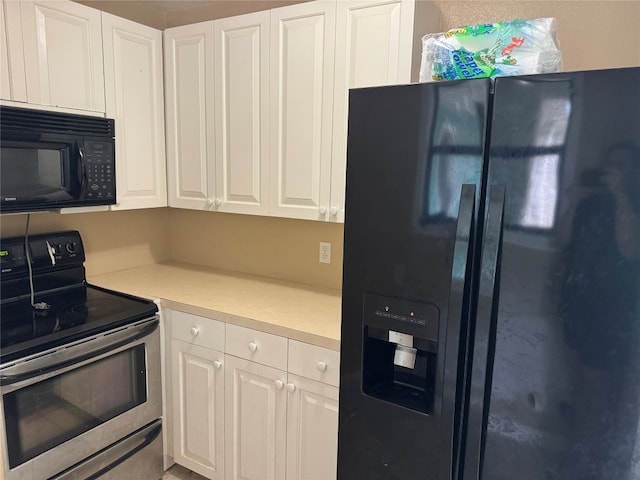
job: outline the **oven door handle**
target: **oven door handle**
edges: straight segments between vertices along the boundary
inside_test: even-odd
[[[151,322],[125,328],[112,333],[108,332],[91,340],[53,352],[57,359],[50,363],[47,362],[47,356],[38,357],[32,361],[38,365],[24,372],[10,373],[12,371],[20,369],[25,364],[20,364],[7,368],[0,378],[0,386],[6,386],[38,377],[105,354],[149,335],[158,328],[159,322],[157,319]]]
[[[153,442],[160,434],[162,430],[162,425],[160,419],[155,422],[132,434],[117,444],[110,447],[90,458],[52,478],[49,480],[94,480],[113,472],[114,469],[141,451]]]

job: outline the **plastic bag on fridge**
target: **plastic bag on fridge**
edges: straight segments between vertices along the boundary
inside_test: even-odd
[[[464,27],[450,30],[444,33],[425,35],[422,40],[423,46],[420,74],[420,81],[447,80],[558,72],[562,67],[562,54],[558,48],[555,36],[556,22],[554,18],[541,18],[526,20],[517,20]]]

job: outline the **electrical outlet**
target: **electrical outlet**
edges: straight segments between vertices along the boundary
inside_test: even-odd
[[[319,262],[322,263],[330,264],[331,262],[331,243],[329,242],[320,242],[319,247]]]

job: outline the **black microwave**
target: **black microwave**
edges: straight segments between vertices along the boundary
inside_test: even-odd
[[[66,207],[107,205],[116,203],[115,141],[114,120],[105,118],[12,107],[0,106],[0,213],[54,210]]]

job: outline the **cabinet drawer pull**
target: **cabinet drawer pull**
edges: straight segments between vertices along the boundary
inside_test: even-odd
[[[197,337],[199,333],[199,328],[195,326],[192,326],[190,330],[191,334],[193,337]]]
[[[249,349],[251,353],[255,353],[257,351],[258,347],[258,345],[254,342],[250,342],[248,345],[248,349]]]
[[[316,365],[318,371],[322,373],[324,373],[327,369],[327,365],[325,362],[319,361]]]

